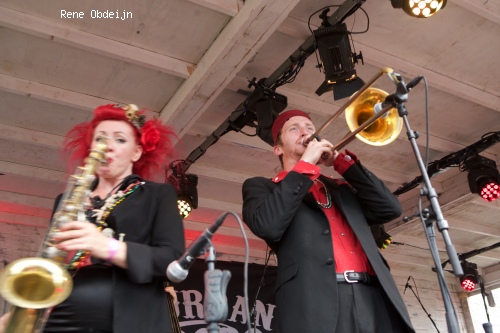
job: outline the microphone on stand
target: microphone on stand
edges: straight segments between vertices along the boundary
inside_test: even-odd
[[[193,241],[189,247],[179,259],[170,263],[166,271],[166,274],[169,280],[175,283],[181,282],[187,277],[189,269],[192,265],[198,256],[202,254],[209,243],[212,237],[224,220],[228,213],[223,213],[215,222],[211,227],[206,229],[195,241]]]
[[[397,101],[397,96],[390,95],[382,102],[376,103],[373,110],[375,114],[377,114],[382,111],[385,107],[392,105],[394,101]],[[400,94],[404,94],[403,93],[406,88],[406,93],[407,93],[417,85],[423,78],[423,76],[418,76],[414,78],[408,83],[409,84],[404,85],[404,81],[401,81],[399,86],[400,92]],[[384,118],[388,116],[388,112],[386,112],[386,114],[380,118]]]
[[[405,294],[406,291],[409,286],[409,283],[411,276],[409,276],[406,283],[403,294]]]
[[[417,76],[409,82],[406,86],[406,88],[408,92],[416,86],[423,78],[423,76]]]

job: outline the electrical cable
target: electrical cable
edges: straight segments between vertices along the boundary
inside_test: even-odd
[[[269,263],[270,257],[273,252],[272,250],[269,250],[268,255],[266,259],[264,264],[264,268],[260,282],[254,300],[254,302],[250,316],[251,315],[253,319],[253,325],[254,333],[255,333],[256,329],[256,312],[257,314],[256,307],[257,301],[261,288],[264,284],[264,280],[267,268]],[[266,252],[269,248],[267,245],[267,247]]]

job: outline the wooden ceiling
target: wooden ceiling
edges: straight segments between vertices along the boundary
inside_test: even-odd
[[[237,108],[252,90],[248,85],[249,80],[268,78],[310,35],[308,20],[313,31],[322,23],[315,12],[328,5],[342,5],[341,1],[311,0],[122,0],[118,1],[0,0],[0,174],[0,255],[7,261],[35,254],[48,225],[54,197],[64,190],[69,171],[64,166],[60,150],[64,135],[74,124],[87,120],[96,106],[108,103],[135,103],[175,128],[182,139],[177,146],[183,159],[206,140]],[[427,134],[429,138],[429,161],[434,161],[477,142],[486,133],[500,130],[500,23],[500,2],[472,0],[450,0],[444,9],[429,19],[415,19],[392,7],[390,1],[369,0],[344,22],[352,32],[369,31],[352,35],[355,51],[363,53],[364,63],[356,66],[358,76],[367,81],[383,67],[391,67],[408,81],[416,76],[423,75],[428,83],[429,116],[426,118],[426,86],[422,82],[412,91],[406,104],[412,129],[419,132],[418,148],[424,154]],[[188,242],[194,239],[223,212],[241,213],[241,186],[244,179],[258,175],[272,177],[280,168],[270,146],[253,135],[255,129],[247,126],[241,132],[229,131],[189,168],[188,172],[198,175],[199,207],[184,221]],[[469,191],[466,173],[452,166],[432,178],[432,185],[437,191],[452,242],[460,254],[500,242],[500,201],[488,203]],[[348,147],[393,190],[421,175],[404,129],[395,142],[387,146],[375,147],[356,141]],[[346,101],[334,101],[330,92],[317,97],[315,92],[325,77],[317,68],[317,56],[311,55],[294,81],[276,89],[288,98],[288,109],[301,109],[309,113],[318,127]],[[393,240],[406,245],[391,245],[384,253],[392,265],[429,271],[433,265],[423,227],[419,220],[411,217],[409,222],[398,219],[385,226]],[[245,250],[237,220],[229,216],[214,238],[215,247],[225,260],[242,260]],[[500,283],[500,249],[493,249],[470,258],[490,284]],[[252,261],[262,263],[266,255],[266,245],[246,229]],[[407,217],[416,213],[419,188],[399,195]],[[347,127],[341,119],[328,127],[322,136],[335,143],[346,133]],[[500,164],[500,145],[493,145],[480,154]],[[390,92],[394,91],[394,84],[385,76],[375,86]],[[91,17],[106,11],[131,16],[125,19]],[[61,11],[84,13],[83,18],[63,18]],[[438,247],[444,251],[443,239],[436,228]],[[446,252],[441,251],[441,262],[447,260]]]

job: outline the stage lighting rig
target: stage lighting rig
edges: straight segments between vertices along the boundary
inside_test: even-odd
[[[404,12],[411,16],[419,18],[425,18],[429,17],[433,15],[438,11],[445,7],[447,0],[391,0],[392,7],[398,9],[403,8]]]
[[[179,213],[184,220],[192,211],[198,207],[198,191],[197,193],[198,176],[194,174],[188,174],[185,172],[189,165],[186,161],[181,160],[179,161],[175,161],[170,164],[169,169],[165,171],[171,173],[166,176],[167,182],[173,185],[177,189],[178,201],[177,199]]]
[[[468,171],[464,163],[483,151],[500,142],[500,131],[490,132],[483,135],[480,140],[456,152],[454,152],[438,160],[431,162],[428,167],[427,172],[429,177],[442,173],[452,167],[459,167],[461,171]],[[404,184],[392,193],[398,196],[418,186],[422,181],[422,176],[418,176],[410,182]],[[476,193],[480,193],[473,191],[470,192]],[[498,175],[498,171],[494,174]],[[477,181],[476,185],[472,184],[477,187]]]
[[[279,114],[281,112],[287,107],[287,97],[278,93],[271,89],[266,87],[262,84],[265,79],[263,79],[256,83],[254,78],[249,84],[249,88],[255,85],[255,90],[250,94],[246,100],[246,107],[256,115],[256,133],[263,141],[273,146],[274,144],[271,131],[273,122]]]
[[[469,292],[474,290],[479,281],[479,275],[477,271],[477,265],[466,261],[462,261],[461,264],[464,274],[464,275],[460,277],[460,281],[461,285],[464,290]]]
[[[325,75],[325,80],[321,86],[316,90],[316,95],[321,95],[326,92],[333,90],[334,100],[341,99],[350,96],[362,87],[364,84],[363,80],[358,77],[355,69],[355,65],[359,60],[364,64],[362,53],[357,54],[351,50],[348,30],[345,23],[340,23],[333,25],[329,25],[327,13],[329,9],[325,9],[320,16],[323,20],[320,28],[314,31],[314,37],[321,60],[321,64],[318,65],[323,71]]]
[[[194,174],[186,174],[186,180],[181,189],[179,195],[178,202],[178,206],[179,212],[183,218],[186,218],[192,211],[198,207],[198,195],[197,190],[198,176]]]
[[[468,170],[468,181],[471,192],[479,194],[484,200],[491,202],[497,199],[500,195],[500,174],[497,168],[495,161],[492,160],[479,155],[472,157],[465,161],[465,169]]]

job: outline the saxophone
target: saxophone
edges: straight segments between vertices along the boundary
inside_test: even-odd
[[[12,304],[10,311],[10,317],[4,333],[38,333],[42,331],[52,307],[64,301],[70,294],[73,286],[72,279],[64,264],[68,253],[58,250],[53,240],[54,236],[65,223],[72,221],[85,221],[85,198],[89,195],[91,185],[95,177],[95,171],[99,163],[103,163],[107,145],[100,141],[92,150],[84,162],[84,166],[78,168],[76,173],[71,176],[65,191],[51,220],[51,224],[46,234],[37,257],[19,259],[6,266],[0,277],[0,293],[5,300]]]

